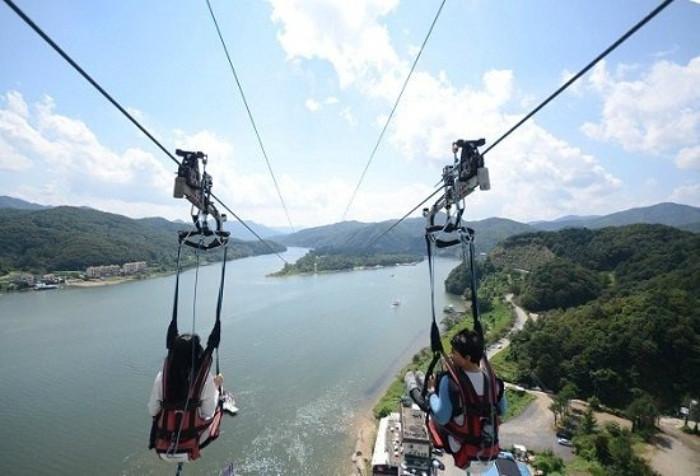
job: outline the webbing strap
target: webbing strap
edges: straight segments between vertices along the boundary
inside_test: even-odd
[[[219,358],[218,347],[220,343],[220,319],[223,302],[225,281],[228,245],[224,245],[224,253],[221,271],[219,289],[217,301],[216,314],[214,327],[208,338],[207,348],[215,349],[216,353],[216,373],[219,374]]]
[[[179,282],[181,270],[181,263],[182,241],[181,239],[179,242],[177,254],[176,275],[174,297],[172,316],[168,329],[166,337],[166,349],[171,350],[178,335],[177,321],[178,313],[179,287]]]
[[[427,231],[425,235],[427,250],[429,272],[431,312],[432,317],[430,337],[431,343],[431,349],[433,353],[433,357],[426,372],[421,394],[424,399],[427,394],[427,381],[432,374],[437,363],[444,354],[439,328],[436,317],[435,306],[434,264],[433,249],[433,236],[431,232]]]
[[[474,329],[480,337],[483,344],[484,338],[483,328],[481,324],[477,293],[477,285],[475,263],[474,230],[470,228],[463,228],[460,232],[460,237],[462,260],[465,268],[465,272],[469,268],[470,278],[471,306]]]

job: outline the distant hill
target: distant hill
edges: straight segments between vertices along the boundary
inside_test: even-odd
[[[376,223],[365,223],[354,221],[344,222],[307,229],[277,239],[287,245],[308,247],[320,250],[344,251],[350,254],[363,253],[394,253],[423,254],[425,250],[424,232],[425,222],[424,218],[413,218],[405,220],[387,235],[367,249],[368,244],[392,225],[393,220]],[[475,229],[477,238],[476,245],[478,252],[487,252],[502,240],[515,234],[535,231],[531,226],[511,220],[499,218],[489,218],[481,221],[466,222],[467,226]]]
[[[478,252],[488,253],[501,241],[511,236],[540,230],[545,231],[555,231],[567,228],[583,228],[596,229],[611,226],[621,226],[638,223],[661,224],[695,232],[700,232],[700,208],[672,203],[661,203],[653,206],[631,209],[603,216],[595,215],[584,216],[568,215],[552,221],[535,221],[528,224],[502,218],[491,218],[465,223],[475,229],[477,238],[476,245]],[[368,250],[367,245],[393,224],[394,220],[375,223],[366,223],[355,221],[349,221],[305,229],[295,233],[283,236],[276,236],[275,240],[290,246],[299,246],[335,252],[343,251],[348,254],[367,253],[423,253],[425,246],[423,237],[425,222],[424,218],[411,218],[405,220]]]
[[[68,207],[61,206],[42,210],[22,210],[7,208],[0,209],[0,274],[16,270],[38,272],[62,270],[82,270],[92,265],[120,264],[131,261],[145,261],[151,266],[162,269],[173,269],[175,262],[177,243],[176,232],[182,229],[184,225],[159,218],[132,219],[127,217],[86,208]],[[233,240],[229,249],[229,255],[234,258],[270,253],[269,248],[258,241]],[[275,243],[270,244],[278,252],[285,248]],[[212,254],[207,257],[211,260],[221,259],[219,254]],[[191,260],[191,254],[188,250],[184,260]]]
[[[621,226],[638,223],[659,224],[697,231],[697,225],[700,221],[700,208],[667,202],[657,204],[652,206],[635,208],[618,212],[603,216],[567,216],[551,221],[531,222],[532,226],[540,230],[554,231],[570,227],[596,229],[611,226]],[[693,224],[696,230],[692,229]]]
[[[254,235],[241,224],[232,217],[230,217],[228,222],[225,225],[225,229],[230,232],[232,237],[243,240],[255,240]],[[266,239],[272,237],[280,236],[284,233],[288,232],[288,228],[273,228],[245,219],[246,223],[261,237]]]
[[[49,208],[49,207],[42,205],[7,196],[0,196],[0,209],[7,208],[11,209],[28,210],[39,210]]]

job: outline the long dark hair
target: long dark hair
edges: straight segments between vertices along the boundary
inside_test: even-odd
[[[195,334],[180,334],[175,341],[169,357],[170,361],[167,378],[166,395],[169,400],[175,402],[184,402],[187,398],[188,392],[191,382],[195,375],[199,369],[203,352],[200,342],[199,336]]]

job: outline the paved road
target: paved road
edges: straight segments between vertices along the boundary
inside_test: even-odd
[[[530,315],[521,308],[514,304],[512,300],[514,294],[507,294],[505,297],[506,301],[512,305],[516,313],[516,318],[512,328],[511,332],[522,330],[526,322],[531,316],[535,316],[534,314]],[[506,336],[491,345],[486,349],[487,357],[490,359],[497,353],[506,348],[510,343],[510,339]]]
[[[528,391],[537,398],[520,415],[503,424],[500,428],[500,439],[502,448],[509,448],[515,444],[521,444],[532,450],[539,452],[549,449],[566,461],[573,459],[572,449],[558,444],[555,432],[553,415],[549,408],[552,401],[550,396],[542,392]]]

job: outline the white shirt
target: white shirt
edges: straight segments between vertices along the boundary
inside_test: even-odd
[[[212,374],[210,372],[206,378],[200,398],[201,404],[198,410],[200,418],[207,420],[214,416],[217,406],[219,398],[219,391],[214,382]],[[151,416],[155,416],[160,412],[163,396],[162,371],[159,371],[155,379],[148,405],[148,411]]]

